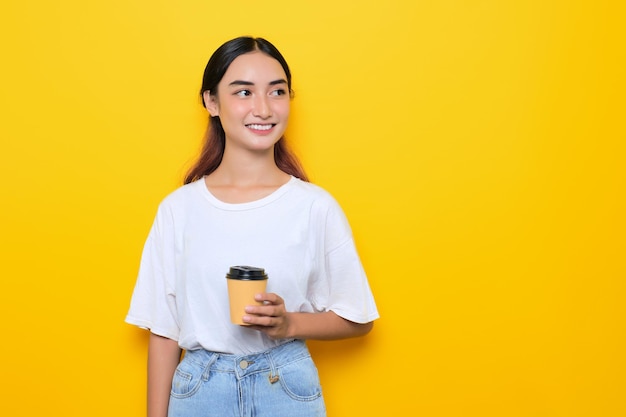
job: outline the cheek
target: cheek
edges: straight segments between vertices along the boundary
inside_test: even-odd
[[[279,114],[284,118],[288,118],[288,117],[290,113],[290,103],[291,102],[288,101],[284,102],[280,102],[275,106],[274,111]]]
[[[234,102],[226,103],[222,103],[222,106],[220,108],[220,116],[222,119],[237,120],[244,118],[250,110],[248,105],[239,102]]]
[[[249,112],[251,107],[249,103],[249,102],[242,100],[234,100],[229,103],[228,104],[229,108],[229,112],[235,115],[243,115]]]

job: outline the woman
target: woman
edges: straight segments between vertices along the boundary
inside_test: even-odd
[[[287,148],[284,137],[290,110],[291,74],[282,54],[270,43],[262,38],[241,37],[231,40],[216,50],[206,66],[201,92],[203,103],[211,116],[202,154],[185,179],[185,184],[162,201],[145,246],[127,322],[150,330],[148,369],[148,416],[289,416],[325,416],[325,409],[317,372],[303,340],[309,339],[328,340],[361,336],[369,332],[378,313],[345,216],[331,195],[309,182],[296,157]],[[234,265],[261,265],[269,275],[266,293],[256,294],[257,305],[246,307],[243,327],[230,323],[225,273]]]

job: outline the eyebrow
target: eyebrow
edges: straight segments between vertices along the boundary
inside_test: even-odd
[[[253,86],[254,84],[253,82],[240,80],[236,80],[230,83],[229,82],[229,86]],[[269,82],[270,86],[283,84],[287,84],[287,81],[283,79],[280,79]]]

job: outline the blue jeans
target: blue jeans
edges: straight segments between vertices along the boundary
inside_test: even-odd
[[[325,417],[326,413],[317,369],[304,342],[298,339],[260,353],[242,356],[218,353],[202,350],[188,351],[175,371],[170,398],[168,417]]]

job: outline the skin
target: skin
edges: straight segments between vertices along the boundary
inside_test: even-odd
[[[148,375],[147,398],[147,417],[166,417],[168,407],[172,381],[175,369],[179,362],[182,351],[179,347],[176,341],[150,333],[148,353]]]
[[[218,85],[216,93],[204,92],[204,98],[207,109],[212,116],[219,116],[226,135],[226,145],[223,159],[219,167],[204,179],[210,192],[220,200],[230,203],[242,203],[257,200],[270,194],[290,180],[290,176],[276,167],[273,154],[274,145],[282,136],[287,126],[290,108],[290,98],[284,70],[276,60],[261,52],[254,52],[241,55],[234,60]],[[358,324],[344,319],[332,312],[313,313],[287,312],[283,298],[274,293],[261,293],[254,297],[264,305],[246,307],[246,315],[242,318],[252,328],[262,332],[272,339],[291,338],[321,340],[331,340],[362,336],[372,329],[373,323]],[[151,334],[148,359],[148,417],[166,417],[172,378],[182,352],[176,341]]]

